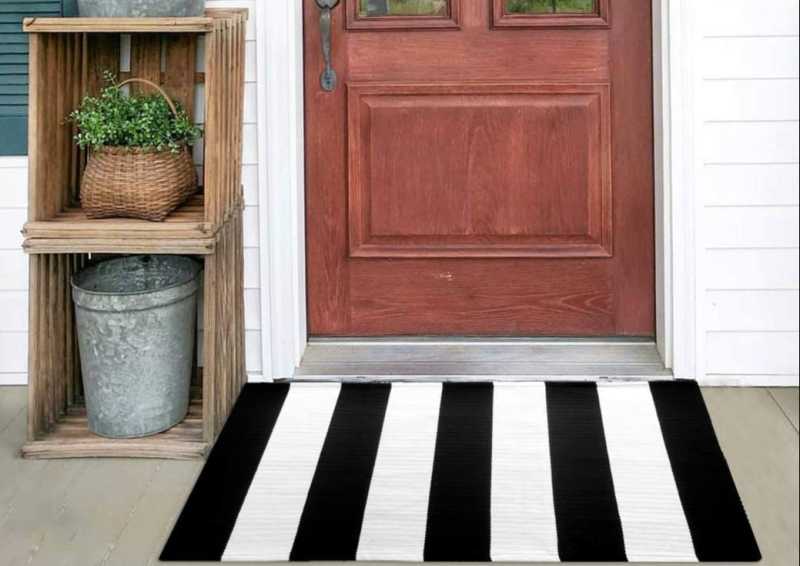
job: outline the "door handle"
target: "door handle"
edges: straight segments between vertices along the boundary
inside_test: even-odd
[[[320,82],[321,88],[325,91],[330,92],[336,90],[337,80],[337,75],[333,67],[332,60],[332,10],[338,6],[340,0],[316,0],[316,4],[320,10],[320,31],[322,52],[325,66],[320,78]]]

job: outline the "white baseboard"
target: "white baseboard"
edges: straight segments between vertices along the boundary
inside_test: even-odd
[[[725,387],[796,387],[800,386],[800,376],[796,375],[708,375],[700,382],[702,386]]]
[[[270,383],[274,381],[274,380],[270,378],[264,377],[264,375],[260,373],[248,373],[248,383]]]
[[[0,386],[10,386],[27,385],[28,379],[26,373],[0,373]]]

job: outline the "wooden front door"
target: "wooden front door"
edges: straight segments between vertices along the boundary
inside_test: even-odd
[[[331,12],[331,67],[336,74],[336,84],[324,76],[323,42],[325,13],[315,0],[305,0],[305,62],[308,297],[310,334],[332,336],[427,335],[587,336],[654,335],[654,212],[652,145],[651,2],[643,0],[342,0]]]

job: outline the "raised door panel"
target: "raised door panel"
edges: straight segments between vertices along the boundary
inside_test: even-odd
[[[612,253],[610,106],[608,85],[552,85],[532,84],[464,85],[352,84],[348,84],[349,180],[348,184],[350,257],[610,257]]]
[[[468,80],[495,82],[536,80],[562,84],[579,83],[609,83],[611,77],[609,44],[605,30],[571,30],[572,36],[565,40],[562,31],[553,29],[534,31],[489,29],[488,22],[482,24],[486,28],[466,27],[475,22],[474,5],[468,11],[465,5],[461,30],[436,30],[353,32],[346,37],[347,56],[338,66],[347,68],[348,80],[355,82],[380,81],[407,82],[461,82]]]
[[[462,259],[423,259],[376,259],[351,261],[349,279],[356,284],[349,286],[350,323],[357,331],[339,331],[342,335],[377,334],[411,335],[423,333],[433,335],[450,334],[465,335],[523,335],[532,333],[555,336],[608,335],[616,332],[613,268],[607,261],[548,259],[527,260],[495,258],[486,260]]]

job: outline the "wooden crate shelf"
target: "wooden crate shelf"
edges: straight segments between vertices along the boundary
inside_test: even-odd
[[[85,457],[122,457],[188,459],[202,458],[207,454],[209,443],[204,440],[203,429],[202,400],[193,400],[186,419],[175,427],[161,434],[139,439],[107,439],[89,433],[85,407],[78,405],[68,408],[49,433],[41,439],[27,444],[22,449],[23,456],[31,459]]]
[[[150,251],[147,238],[171,238],[170,250],[179,253],[213,253],[213,238],[223,223],[242,205],[241,170],[242,128],[233,126],[242,123],[244,96],[244,65],[247,10],[209,10],[203,18],[164,18],[102,19],[80,18],[34,18],[26,20],[24,28],[30,35],[29,218],[24,230],[27,251],[56,252],[65,248],[53,239],[76,240],[76,251],[97,252],[125,251],[125,242],[113,248],[111,240],[129,238],[133,251]],[[107,70],[118,76],[145,78],[158,84],[204,126],[202,194],[177,211],[163,226],[117,220],[89,225],[79,209],[80,181],[87,155],[74,146],[75,126],[64,120],[86,94],[97,94],[104,84],[103,75]],[[130,70],[123,73],[120,68],[122,33],[130,34]],[[204,36],[203,73],[197,73],[198,37]],[[203,116],[195,112],[195,101],[202,86]],[[149,86],[131,85],[133,92],[148,92]]]
[[[244,326],[241,158],[246,10],[207,10],[205,18],[131,19],[34,18],[26,21],[25,30],[30,33],[29,219],[23,230],[25,251],[29,253],[29,386],[28,441],[22,449],[24,458],[118,457],[167,458],[203,458],[216,439],[246,381],[244,346]],[[70,284],[71,276],[91,262],[91,254],[133,254],[138,253],[191,255],[203,262],[201,376],[195,384],[190,413],[182,423],[167,432],[142,439],[113,440],[99,437],[89,432],[82,397],[82,380]],[[74,129],[63,118],[78,105],[84,95],[99,91],[103,70],[119,73],[120,33],[131,34],[131,75],[157,82],[192,113],[196,88],[204,88],[204,139],[202,190],[161,223],[127,219],[89,220],[80,208],[80,180],[87,155],[73,146]],[[198,36],[205,35],[205,68],[201,74],[195,68]]]
[[[202,194],[197,194],[175,211],[163,222],[151,222],[135,219],[108,219],[90,220],[79,206],[66,208],[51,219],[28,222],[23,229],[24,242],[23,247],[27,253],[59,253],[70,252],[93,253],[177,253],[205,255],[215,252],[218,227],[204,221],[204,199]],[[242,209],[241,204],[227,211],[226,220],[234,213]]]
[[[28,440],[21,453],[26,458],[123,457],[160,458],[202,458],[218,435],[246,381],[244,342],[244,303],[242,217],[240,212],[224,224],[218,234],[215,254],[197,256],[204,264],[202,339],[202,369],[194,389],[192,409],[186,421],[166,433],[137,440],[109,440],[94,435],[88,429],[82,402],[82,381],[70,283],[72,275],[87,265],[89,259],[86,253],[30,254],[29,387]]]

